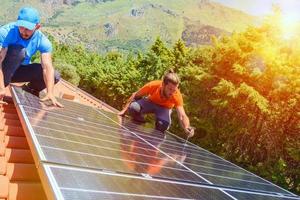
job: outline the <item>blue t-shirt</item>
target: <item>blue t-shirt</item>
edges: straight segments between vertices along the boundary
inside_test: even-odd
[[[31,38],[27,40],[22,39],[21,37],[17,26],[15,26],[15,22],[13,22],[0,27],[0,47],[5,48],[6,48],[10,45],[16,44],[21,45],[26,49],[26,55],[24,60],[21,64],[26,65],[30,64],[31,57],[38,51],[40,51],[40,53],[47,53],[52,52],[52,45],[51,43],[45,35],[40,31],[39,30],[35,31]]]

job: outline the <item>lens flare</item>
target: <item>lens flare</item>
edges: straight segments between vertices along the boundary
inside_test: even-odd
[[[282,31],[282,35],[283,39],[287,40],[291,39],[295,37],[297,32],[297,28],[299,25],[299,19],[296,15],[290,14],[285,14],[287,15],[282,15],[281,26]]]

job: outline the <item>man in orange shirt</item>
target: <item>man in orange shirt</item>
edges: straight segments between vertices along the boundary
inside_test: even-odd
[[[181,94],[178,88],[180,82],[177,74],[170,70],[163,76],[163,80],[158,80],[152,81],[146,84],[140,89],[136,92],[132,94],[127,103],[119,115],[124,115],[126,111],[132,116],[134,120],[140,122],[144,122],[143,114],[154,113],[156,118],[156,122],[155,126],[157,130],[164,132],[168,129],[171,123],[171,111],[174,106],[177,112],[180,123],[182,127],[189,137],[193,136],[194,132],[193,128],[190,127],[190,123],[188,118],[183,107],[183,99]]]

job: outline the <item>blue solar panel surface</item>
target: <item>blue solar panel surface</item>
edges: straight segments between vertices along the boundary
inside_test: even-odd
[[[243,169],[211,153],[171,134],[163,134],[153,129],[137,125],[127,118],[121,118],[114,113],[107,112],[77,103],[60,99],[66,108],[49,107],[41,103],[37,97],[23,91],[17,87],[13,87],[13,94],[30,133],[29,137],[32,141],[40,163],[48,177],[53,177],[49,182],[57,199],[199,199],[299,199],[297,196]]]

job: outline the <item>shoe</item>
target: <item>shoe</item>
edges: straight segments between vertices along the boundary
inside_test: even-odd
[[[35,96],[39,97],[39,94],[40,92],[36,90],[29,87],[28,84],[24,84],[22,87],[23,90]]]

